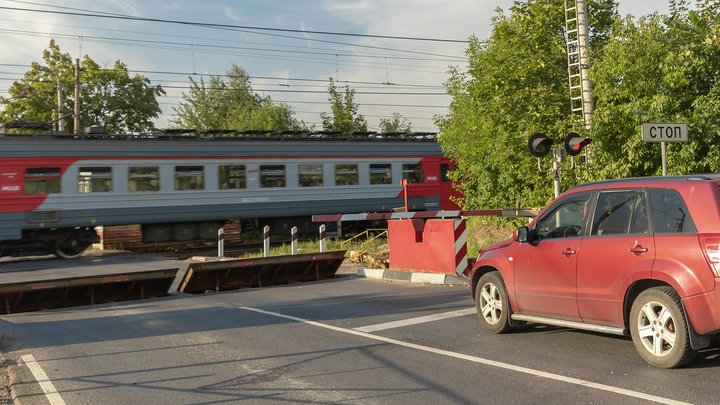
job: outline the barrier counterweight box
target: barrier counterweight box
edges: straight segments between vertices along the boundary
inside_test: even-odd
[[[468,267],[467,253],[467,239],[464,219],[400,219],[388,221],[389,264],[391,268],[399,269],[416,270],[451,274],[455,273],[462,274]]]

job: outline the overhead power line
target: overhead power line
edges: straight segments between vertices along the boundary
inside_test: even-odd
[[[305,30],[264,27],[227,24],[192,22],[188,21],[162,19],[115,14],[100,14],[96,12],[79,12],[31,9],[24,8],[0,6],[0,9],[30,12],[99,18],[162,23],[226,29],[241,29],[257,31],[283,32],[309,34],[371,38],[420,41],[455,43],[470,43],[465,40],[395,36],[366,34]]]
[[[334,57],[373,58],[377,59],[388,58],[387,55],[353,54],[345,54],[334,51],[305,51],[281,49],[275,49],[241,46],[219,45],[196,43],[185,43],[179,42],[123,38],[82,35],[84,40],[94,40],[98,42],[123,43],[138,44],[153,44],[165,46],[193,47],[224,50],[236,50],[299,54],[321,55]],[[0,29],[0,32],[19,35],[74,38],[78,35],[46,32],[41,32],[26,30]],[[461,61],[464,58],[447,55],[421,53],[426,57],[391,56],[392,59],[407,60],[428,60],[427,56],[432,56],[447,59],[435,59],[439,62]]]
[[[379,86],[387,88],[413,88],[436,89],[445,89],[445,87],[440,85],[426,85],[420,84],[398,83],[389,84],[380,82],[359,81],[345,80],[335,80],[334,83],[345,85],[366,85]],[[187,72],[159,71],[149,70],[140,70],[128,69],[128,73],[167,75],[176,75],[188,77],[229,77],[232,75],[222,74],[202,74]],[[328,79],[320,79],[298,78],[282,77],[260,76],[249,75],[249,79],[258,80],[290,81],[328,83]],[[0,66],[31,68],[31,64],[10,64],[0,63]],[[4,77],[0,80],[14,80],[18,81],[23,79],[16,79]],[[18,74],[22,75],[24,73],[15,73],[5,72],[2,74]],[[153,82],[161,82],[162,80],[154,79]],[[102,69],[105,70],[113,70],[111,69]],[[174,82],[178,82],[176,79]]]
[[[399,92],[373,92],[355,91],[354,94],[373,95],[402,95],[425,96],[447,96],[447,93],[439,93]],[[327,94],[328,90],[303,90],[281,89],[259,89],[253,88],[252,92],[273,92],[296,93],[306,93]],[[162,88],[175,89],[190,89],[190,86],[185,86],[163,85]],[[204,90],[226,90],[228,91],[241,90],[243,89],[223,88],[205,87]]]
[[[355,91],[354,94],[363,95],[399,95],[426,96],[447,96],[447,93],[441,92],[385,92],[363,91]],[[327,90],[298,90],[282,88],[275,89],[271,88],[263,89],[253,88],[252,92],[265,92],[290,93],[328,94]],[[190,86],[160,85],[165,89],[177,89],[188,90],[193,88]],[[208,87],[204,87],[204,90],[213,90],[232,91],[245,90],[243,89]],[[0,80],[18,81],[15,79],[0,77]]]

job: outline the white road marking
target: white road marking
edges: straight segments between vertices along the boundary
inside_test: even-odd
[[[364,327],[354,328],[355,331],[366,332],[372,332],[407,326],[439,320],[477,313],[475,308],[469,308],[465,309],[419,317],[402,320],[366,326]]]
[[[301,318],[244,306],[237,304],[238,308],[287,319],[335,331],[367,338],[387,343],[469,361],[490,366],[550,379],[580,386],[599,390],[669,405],[688,405],[688,403],[674,400],[625,389],[546,372],[496,361],[416,344],[401,341],[351,329],[343,328],[325,324]]]
[[[31,355],[24,355],[21,357],[24,363],[29,367],[45,394],[51,405],[66,405],[66,404],[45,372],[38,362],[35,360],[34,356],[30,354]]]

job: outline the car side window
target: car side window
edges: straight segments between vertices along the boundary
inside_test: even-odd
[[[668,189],[652,188],[649,190],[654,232],[659,234],[672,233],[696,233],[697,231],[688,209],[682,197],[678,191],[673,189]]]
[[[568,196],[558,201],[535,224],[535,240],[553,239],[560,238],[576,237],[581,235],[588,209],[588,203],[591,197],[592,193],[586,192]]]
[[[629,230],[631,217],[633,213],[634,206],[638,192],[632,191],[621,191],[619,192],[603,192],[599,194],[592,225],[591,235],[602,235],[627,234]]]

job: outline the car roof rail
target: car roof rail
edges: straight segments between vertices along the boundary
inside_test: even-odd
[[[616,179],[604,180],[586,183],[574,186],[569,190],[600,185],[607,185],[628,183],[641,182],[648,182],[681,181],[697,181],[720,180],[720,173],[710,173],[708,174],[680,175],[678,176],[663,176],[639,177]]]

